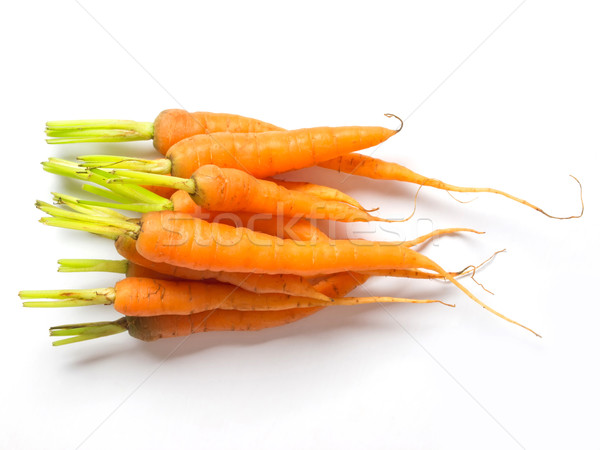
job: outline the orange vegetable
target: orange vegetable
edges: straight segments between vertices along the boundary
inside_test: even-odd
[[[302,319],[320,311],[323,307],[299,308],[277,311],[254,311],[216,310],[199,313],[187,316],[179,316],[173,315],[146,317],[125,317],[113,322],[102,322],[66,325],[50,328],[50,336],[72,336],[53,342],[53,345],[62,345],[119,333],[127,330],[131,336],[148,342],[163,338],[185,336],[195,333],[211,331],[254,331],[272,327],[281,326]],[[318,283],[315,287],[328,297],[336,295],[341,296],[345,295],[357,286],[365,282],[368,277],[355,277],[348,274],[340,274]]]
[[[107,288],[90,290],[22,291],[19,294],[22,299],[35,299],[44,298],[59,299],[55,301],[27,302],[22,303],[27,307],[60,307],[105,304],[113,304],[116,311],[126,315],[143,317],[161,315],[188,315],[204,311],[217,309],[247,311],[270,311],[321,306],[366,304],[378,302],[403,303],[443,303],[437,300],[422,300],[388,297],[342,297],[325,300],[281,294],[269,293],[257,294],[228,284],[216,283],[207,283],[185,280],[174,281],[132,277],[117,282],[114,288]]]

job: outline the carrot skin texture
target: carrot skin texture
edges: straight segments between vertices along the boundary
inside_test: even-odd
[[[146,317],[137,317],[127,316],[128,333],[133,337],[148,342],[170,337],[187,336],[194,333],[213,331],[253,331],[280,326],[294,322],[309,316],[323,309],[323,307],[313,307],[309,308],[299,308],[276,311],[256,311],[216,310],[203,312],[185,316],[169,315]],[[335,275],[317,284],[315,288],[327,296],[344,296],[357,286],[363,283],[369,277],[355,276],[345,273]]]
[[[284,131],[271,131],[256,133],[229,133],[197,134],[174,144],[165,156],[171,161],[171,175],[188,179],[200,166],[212,164],[225,168],[232,168],[245,171],[258,178],[264,178],[292,170],[310,167],[338,156],[376,146],[394,135],[396,131],[381,127],[321,127]]]
[[[180,109],[170,109],[161,112],[154,121],[154,131],[153,144],[158,151],[164,154],[176,143],[193,135],[220,132],[243,133],[283,130],[277,126],[258,120],[233,114],[202,112],[191,113]]]

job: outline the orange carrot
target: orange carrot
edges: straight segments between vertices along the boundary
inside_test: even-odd
[[[196,270],[165,263],[158,263],[150,260],[139,254],[136,248],[136,242],[132,237],[125,234],[116,239],[115,247],[122,256],[138,265],[146,267],[164,275],[186,280],[208,280],[212,279],[237,286],[249,291],[259,293],[281,293],[327,300],[324,296],[314,289],[310,282],[303,277],[293,274],[270,274],[223,271]]]
[[[54,346],[78,342],[119,333],[127,330],[131,336],[148,342],[163,338],[189,335],[195,333],[213,331],[243,331],[256,330],[285,325],[309,316],[323,309],[323,307],[300,308],[277,311],[254,311],[216,310],[199,313],[187,316],[178,316],[172,315],[148,317],[124,317],[113,322],[100,322],[59,326],[50,328],[50,336],[72,336],[53,342]],[[314,287],[328,297],[339,296],[344,296],[357,286],[365,282],[368,277],[356,277],[345,274],[331,276],[328,280],[324,280]]]
[[[19,294],[22,299],[37,299],[42,298],[59,299],[55,301],[31,301],[22,303],[27,307],[55,307],[82,306],[102,304],[113,304],[115,310],[125,315],[144,317],[160,315],[188,315],[204,311],[216,309],[247,311],[270,311],[321,306],[344,305],[356,305],[380,302],[399,303],[444,303],[437,300],[423,300],[389,297],[343,297],[324,300],[280,294],[257,294],[228,284],[216,283],[211,284],[195,281],[171,281],[132,277],[117,282],[114,288],[61,290],[51,291],[21,291]]]
[[[212,164],[225,168],[232,168],[242,170],[258,178],[263,178],[298,169],[306,168],[342,155],[379,145],[398,132],[384,127],[351,127],[322,127],[283,131],[274,131],[258,133],[226,133],[198,134],[177,142],[167,151],[166,158],[157,160],[103,155],[89,155],[80,157],[85,167],[96,168],[131,169],[154,173],[167,174],[188,179],[200,166]]]
[[[355,208],[343,202],[322,200],[312,195],[289,190],[273,182],[259,179],[241,170],[220,167],[213,165],[205,165],[196,170],[190,179],[125,170],[120,172],[121,176],[116,176],[108,181],[109,184],[123,183],[160,185],[176,188],[188,192],[196,204],[211,211],[227,211],[265,213],[284,216],[334,220],[347,222],[362,221],[391,221],[372,216],[363,210]]]
[[[344,271],[360,271],[394,269],[423,269],[438,273],[481,306],[499,317],[539,335],[532,330],[504,316],[483,303],[438,264],[399,242],[388,242],[333,240],[299,244],[295,241],[275,237],[243,228],[238,228],[216,223],[210,223],[184,214],[167,211],[145,213],[139,225],[118,219],[108,219],[95,224],[96,217],[82,219],[60,216],[40,219],[43,223],[53,226],[83,230],[109,237],[117,238],[124,233],[137,239],[136,248],[140,255],[154,262],[174,265],[196,270],[254,272],[270,274],[295,274],[303,276],[313,276]]]
[[[528,328],[502,315],[483,303],[440,266],[428,258],[397,242],[350,241],[334,240],[299,246],[293,241],[276,238],[246,229],[210,223],[184,215],[168,212],[144,214],[141,231],[137,239],[136,247],[139,253],[150,260],[196,269],[212,270],[253,271],[265,273],[292,273],[307,276],[339,272],[341,269],[353,271],[388,269],[426,269],[440,274],[485,309],[506,320],[537,334]]]
[[[52,121],[46,123],[46,133],[49,138],[47,142],[53,144],[60,144],[82,142],[121,142],[153,139],[155,148],[163,154],[175,143],[193,135],[220,132],[244,133],[283,130],[278,127],[258,120],[232,114],[201,112],[190,113],[179,109],[172,109],[161,112],[153,122],[138,122],[126,120],[94,120]]]

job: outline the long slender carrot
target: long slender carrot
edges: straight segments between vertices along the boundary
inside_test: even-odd
[[[56,174],[94,182],[106,189],[92,188],[91,192],[109,197],[117,195],[117,199],[121,204],[119,208],[143,212],[167,209],[174,210],[173,202],[148,191],[137,184],[165,186],[188,192],[196,204],[207,210],[213,211],[250,212],[299,217],[345,221],[391,221],[373,216],[363,210],[356,208],[344,202],[324,200],[304,192],[289,190],[273,182],[257,179],[242,171],[234,169],[223,169],[213,165],[203,166],[195,172],[193,177],[188,179],[133,171],[120,171],[119,175],[98,169],[87,170],[73,165],[67,161],[52,159],[43,164],[44,169]],[[127,193],[129,187],[136,187],[129,199]],[[89,201],[85,204],[101,205],[106,203],[93,202]],[[118,207],[112,202],[111,206]],[[115,191],[109,193],[107,189]]]
[[[399,131],[380,127],[321,127],[284,131],[271,131],[256,133],[232,133],[226,132],[207,134],[198,134],[179,141],[170,148],[165,159],[153,161],[138,159],[94,155],[81,157],[89,167],[103,167],[108,164],[113,168],[136,168],[140,166],[153,173],[162,173],[184,178],[188,178],[201,166],[211,164],[221,167],[239,169],[259,178],[264,178],[292,170],[310,167],[338,156],[375,146],[387,140]]]
[[[110,223],[96,224],[88,221],[58,217],[42,218],[42,222],[49,225],[88,231],[116,238],[122,234],[128,234],[137,239],[136,249],[144,257],[155,262],[161,262],[197,270],[255,272],[277,274],[293,274],[308,276],[339,272],[343,270],[355,271],[389,269],[424,269],[438,273],[457,287],[478,304],[492,313],[537,335],[534,331],[506,317],[483,303],[438,264],[399,242],[354,241],[332,240],[299,246],[295,241],[278,238],[246,229],[208,222],[179,213],[164,211],[143,214],[138,231],[130,230],[131,222],[126,222],[121,229],[117,218]]]
[[[241,170],[220,167],[213,165],[205,165],[196,170],[190,179],[131,171],[121,171],[122,176],[115,176],[108,183],[122,183],[160,185],[179,189],[188,192],[196,203],[202,207],[214,211],[232,211],[266,213],[291,217],[301,217],[349,222],[362,221],[391,221],[386,219],[375,217],[360,209],[355,208],[345,203],[334,201],[324,201],[312,195],[290,190],[269,181],[258,179]]]
[[[438,300],[424,300],[390,297],[342,297],[325,300],[281,294],[257,294],[228,284],[216,283],[209,284],[196,281],[173,281],[131,277],[117,282],[114,288],[109,288],[88,290],[78,289],[50,291],[46,290],[34,291],[20,291],[19,296],[23,299],[59,299],[54,301],[31,301],[22,303],[27,307],[56,307],[83,306],[101,304],[113,304],[115,310],[125,315],[137,316],[176,315],[187,315],[214,309],[232,309],[242,311],[251,311],[256,310],[269,311],[320,306],[343,305],[354,305],[385,302],[390,303],[444,303]]]

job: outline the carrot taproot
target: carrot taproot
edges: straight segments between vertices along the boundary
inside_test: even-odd
[[[548,217],[555,219],[570,219],[582,217],[584,210],[583,198],[581,196],[581,212],[577,215],[562,217],[551,215],[546,212],[537,206],[527,201],[500,190],[486,187],[464,187],[452,185],[439,180],[423,176],[399,164],[385,161],[367,155],[357,154],[351,154],[349,155],[343,155],[324,162],[319,163],[319,166],[325,168],[349,174],[382,180],[392,180],[412,183],[417,185],[433,187],[439,189],[453,192],[476,193],[491,193],[503,196],[537,211]],[[579,185],[581,194],[581,184],[578,179],[571,175]]]
[[[138,122],[127,120],[90,120],[48,121],[46,125],[47,142],[51,144],[59,144],[89,142],[122,142],[152,139],[156,149],[164,155],[173,144],[193,135],[220,132],[245,133],[284,130],[276,126],[259,120],[233,114],[204,112],[189,112],[178,109],[170,109],[161,112],[153,122]]]
[[[485,309],[509,322],[522,327],[538,336],[534,331],[494,310],[481,301],[438,264],[399,242],[332,240],[301,245],[294,241],[217,223],[210,223],[184,214],[167,211],[147,213],[143,215],[136,230],[129,229],[133,222],[114,220],[97,225],[93,221],[70,218],[53,217],[40,219],[47,225],[83,230],[116,238],[122,234],[128,234],[136,239],[136,249],[143,257],[158,263],[165,263],[197,270],[253,272],[271,274],[294,274],[304,276],[312,276],[347,271],[394,269],[423,269],[438,273]]]
[[[214,331],[256,331],[272,327],[282,326],[310,316],[323,309],[325,307],[315,307],[311,308],[299,308],[277,311],[253,311],[215,310],[184,316],[171,315],[147,317],[136,317],[126,316],[111,322],[101,322],[65,325],[50,328],[50,336],[71,336],[53,342],[54,346],[63,345],[111,335],[126,331],[133,337],[148,342],[164,338],[190,335],[194,333]],[[365,282],[368,277],[354,276],[347,274],[338,274],[320,282],[315,287],[322,293],[330,297],[336,296],[344,296],[357,286]]]
[[[223,283],[205,283],[196,281],[180,280],[175,281],[146,278],[130,277],[117,282],[114,288],[23,291],[19,293],[20,299],[57,299],[53,301],[27,301],[22,304],[26,307],[57,307],[103,305],[113,305],[115,310],[125,315],[140,317],[162,315],[189,315],[204,311],[218,309],[246,311],[270,311],[321,306],[346,305],[356,305],[374,303],[442,303],[448,306],[453,306],[438,300],[397,298],[398,297],[342,297],[325,300],[281,294],[258,294]]]
[[[173,145],[166,154],[166,158],[152,161],[143,159],[100,155],[89,155],[80,157],[86,167],[105,167],[131,169],[171,175],[182,178],[189,178],[200,166],[212,164],[225,168],[232,168],[242,170],[258,178],[263,178],[298,169],[306,168],[342,155],[379,145],[400,131],[381,127],[351,126],[349,127],[320,127],[283,131],[269,131],[257,133],[234,133],[224,132],[208,134],[197,134],[182,140]]]

